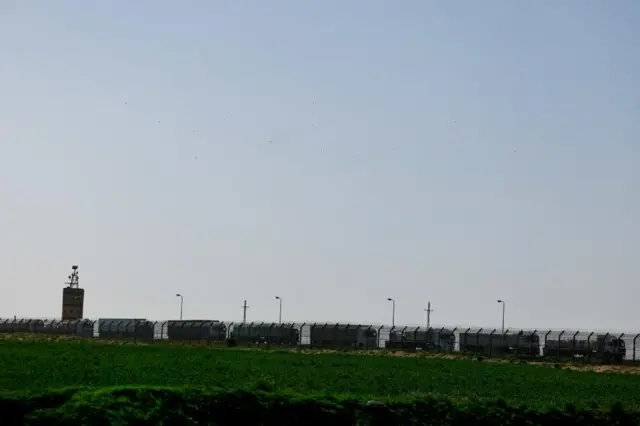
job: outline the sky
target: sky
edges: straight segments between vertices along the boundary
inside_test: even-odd
[[[248,300],[247,320],[277,321],[281,296],[283,320],[375,324],[392,323],[392,298],[396,300],[395,324],[424,325],[427,302],[433,303],[432,324],[500,327],[504,299],[507,327],[639,331],[640,263],[640,84],[640,3],[633,1],[381,1],[181,1],[155,0],[95,2],[3,0],[0,4],[0,317],[60,317],[63,287],[72,265],[79,265],[80,285],[86,290],[85,317],[177,319],[184,294],[184,319],[241,320],[243,300]]]

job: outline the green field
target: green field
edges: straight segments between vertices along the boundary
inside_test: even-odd
[[[300,354],[293,351],[218,349],[125,344],[107,344],[84,341],[35,341],[10,339],[0,342],[0,392],[23,391],[38,393],[52,389],[86,387],[94,389],[118,386],[154,386],[182,388],[192,386],[217,392],[243,390],[250,392],[262,392],[299,397],[354,399],[364,401],[373,399],[387,403],[398,403],[428,398],[447,399],[461,403],[483,404],[503,400],[510,406],[523,407],[541,412],[557,409],[607,409],[617,403],[629,411],[640,412],[640,376],[571,371],[550,367],[457,359],[417,358],[335,354]]]

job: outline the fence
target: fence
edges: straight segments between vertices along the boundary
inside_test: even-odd
[[[466,353],[487,356],[501,356],[509,354],[532,357],[569,357],[588,361],[594,359],[635,363],[640,359],[639,334],[567,330],[504,330],[464,327],[429,327],[320,323],[292,323],[282,324],[263,322],[242,323],[208,320],[152,321],[145,319],[109,319],[66,321],[47,319],[21,318],[6,319],[0,318],[0,333],[30,333],[73,336],[87,338],[104,338],[149,341],[179,341],[234,345],[274,345],[319,348],[395,349]]]

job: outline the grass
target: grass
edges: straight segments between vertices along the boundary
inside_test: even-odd
[[[563,412],[555,410],[540,412],[520,407],[510,407],[501,401],[485,403],[466,403],[434,398],[397,402],[381,406],[369,404],[362,400],[341,398],[303,397],[278,393],[208,390],[185,387],[130,387],[67,390],[34,395],[0,396],[0,411],[3,415],[3,425],[27,424],[32,426],[71,425],[244,425],[315,425],[350,426],[436,425],[440,426],[495,425],[603,425],[634,425],[640,423],[640,416],[615,406],[608,410],[593,410],[583,411],[570,408]]]
[[[378,399],[386,402],[403,401],[430,396],[452,398],[458,401],[494,401],[502,399],[514,406],[525,405],[533,409],[546,410],[554,408],[563,409],[568,405],[580,408],[609,407],[617,403],[628,409],[640,412],[640,376],[581,372],[522,364],[502,364],[459,359],[380,357],[334,354],[304,355],[289,351],[217,349],[125,344],[109,345],[80,340],[58,341],[32,341],[11,339],[0,341],[0,391],[39,391],[80,386],[94,388],[131,385],[181,387],[186,385],[204,388],[239,389],[321,397],[337,396],[343,398]]]

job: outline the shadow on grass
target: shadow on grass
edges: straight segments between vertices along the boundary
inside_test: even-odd
[[[564,411],[537,412],[523,407],[511,407],[501,400],[493,402],[454,401],[440,398],[432,398],[403,401],[371,402],[344,397],[319,396],[313,397],[254,389],[230,391],[220,389],[147,387],[137,386],[90,389],[66,389],[36,394],[30,393],[0,394],[0,411],[3,425],[247,425],[329,425],[333,426],[372,425],[625,425],[640,425],[640,414],[627,412],[617,404],[608,410],[579,411],[569,405]]]

